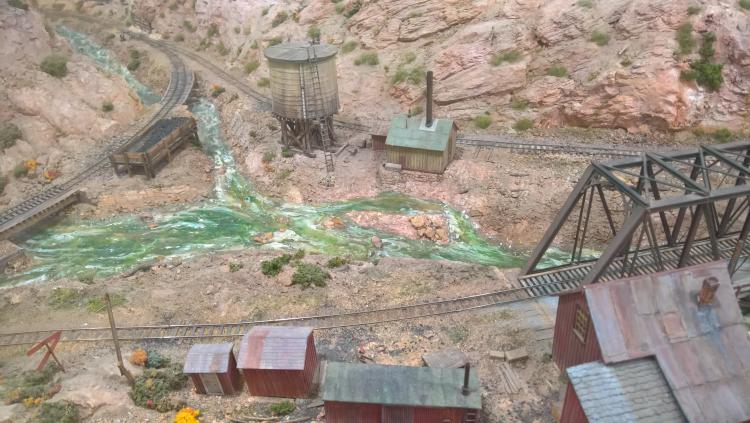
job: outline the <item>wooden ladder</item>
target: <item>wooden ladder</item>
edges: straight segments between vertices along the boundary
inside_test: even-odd
[[[331,141],[330,134],[326,117],[320,116],[317,119],[320,129],[322,146],[326,169],[325,186],[330,187],[334,185],[334,163],[333,156],[330,150]],[[320,106],[319,110],[323,110],[325,105],[321,85],[317,57],[315,50],[315,45],[308,47],[308,60],[311,66],[312,75],[313,91],[314,95],[316,96]],[[312,56],[309,54],[312,49]]]

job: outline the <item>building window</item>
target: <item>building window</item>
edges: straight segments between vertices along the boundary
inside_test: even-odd
[[[588,331],[589,325],[589,317],[587,313],[579,306],[577,306],[576,309],[573,331],[575,335],[582,343],[586,343],[586,336]]]

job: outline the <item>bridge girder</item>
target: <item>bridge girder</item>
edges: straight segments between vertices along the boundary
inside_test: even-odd
[[[747,257],[744,250],[750,227],[750,141],[714,146],[705,146],[668,154],[646,153],[639,157],[592,164],[587,168],[522,269],[521,276],[546,272],[552,269],[593,263],[582,284],[595,283],[603,277],[625,277],[654,271],[639,268],[639,258],[647,256],[652,269],[666,270],[688,266],[697,261],[727,259],[730,273],[734,273]],[[726,239],[733,239],[731,251],[727,251]],[[560,246],[567,253],[560,253],[553,245]],[[595,253],[602,245],[606,245],[600,255]]]

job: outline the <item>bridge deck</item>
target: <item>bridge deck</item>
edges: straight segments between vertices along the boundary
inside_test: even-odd
[[[551,295],[559,292],[578,288],[596,261],[586,263],[568,267],[562,267],[539,273],[519,277],[519,282],[522,287],[528,288],[527,293],[531,296]],[[656,273],[661,271],[658,266],[654,257],[650,251],[641,251],[638,256],[634,267],[632,253],[626,262],[624,257],[617,258],[599,281],[603,282],[623,277],[623,267],[627,266],[626,277],[632,265],[633,267],[632,275]],[[701,241],[693,244],[691,257],[689,261],[691,265],[713,261],[711,246],[708,241]],[[661,259],[666,270],[673,270],[677,267],[682,246],[667,248],[660,250]],[[722,259],[730,260],[737,241],[737,237],[731,237],[718,240],[718,246]],[[750,243],[745,243],[741,257],[750,257]]]

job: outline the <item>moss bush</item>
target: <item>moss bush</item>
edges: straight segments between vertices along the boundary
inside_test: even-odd
[[[485,114],[474,117],[474,122],[475,126],[481,129],[486,129],[491,125],[492,121],[491,117]]]
[[[353,51],[358,47],[358,43],[354,40],[350,40],[342,44],[341,51],[344,55]]]
[[[181,365],[172,365],[163,370],[148,369],[141,375],[137,377],[130,393],[131,398],[136,405],[144,408],[151,409],[161,412],[167,412],[181,408],[183,404],[173,399],[171,393],[180,390],[184,387],[187,380],[187,375],[183,374]]]
[[[696,5],[692,5],[688,7],[687,10],[688,15],[696,15],[700,13],[702,9],[700,6]]]
[[[55,403],[46,402],[42,403],[39,410],[35,416],[35,421],[39,423],[79,423],[81,420],[78,407],[77,405],[68,401],[53,402]]]
[[[273,404],[269,406],[269,411],[272,415],[277,416],[283,416],[288,415],[295,411],[296,407],[290,400],[286,400],[281,402]]]
[[[276,45],[281,44],[283,40],[282,39],[280,36],[275,36],[269,40],[268,45],[269,47],[272,46]]]
[[[713,132],[711,136],[715,140],[720,143],[724,143],[730,141],[734,136],[734,135],[729,129],[725,128],[720,128]]]
[[[30,8],[27,4],[20,0],[8,0],[8,5],[15,8],[21,9],[26,11]]]
[[[275,258],[271,260],[261,262],[261,271],[264,275],[269,276],[277,276],[283,269],[285,265],[289,263],[293,258],[293,256],[289,254],[282,254],[284,255]]]
[[[517,50],[512,50],[496,54],[491,58],[490,63],[494,66],[498,66],[504,63],[512,63],[516,62],[522,58],[521,52]]]
[[[3,394],[5,402],[9,404],[19,403],[29,398],[35,399],[38,398],[46,399],[51,398],[56,390],[55,381],[55,377],[60,369],[54,364],[49,364],[40,372],[35,370],[25,372],[13,378],[8,379],[4,384],[4,390]]]
[[[309,38],[315,40],[319,40],[321,36],[321,31],[319,27],[315,25],[313,25],[308,28],[307,34]]]
[[[197,29],[193,23],[189,21],[185,20],[184,22],[183,20],[183,27],[188,31],[192,33],[195,33]]]
[[[739,4],[741,8],[746,10],[750,10],[750,0],[740,0],[739,3]]]
[[[109,100],[105,100],[102,104],[102,111],[105,112],[110,112],[114,110],[114,106],[112,102]]]
[[[337,256],[328,260],[326,264],[326,267],[331,268],[331,269],[340,267],[345,265],[349,263],[348,259],[344,257]]]
[[[54,77],[62,78],[67,75],[68,71],[67,66],[67,61],[68,59],[64,56],[56,54],[52,54],[44,58],[40,65],[40,69],[44,72]]]
[[[287,21],[289,16],[287,12],[285,11],[281,11],[276,14],[271,23],[272,27],[276,27]]]
[[[26,165],[25,162],[21,162],[15,166],[13,170],[13,174],[15,178],[19,178],[28,175],[29,170]]]
[[[292,285],[300,285],[305,288],[312,286],[321,287],[326,286],[326,280],[330,279],[330,274],[326,271],[315,265],[304,263],[298,263],[295,272],[292,277]]]
[[[557,77],[565,77],[568,75],[568,71],[565,67],[561,66],[553,66],[547,69],[547,75]]]
[[[219,33],[218,25],[215,23],[211,23],[213,24],[210,24],[208,29],[207,32],[207,37],[210,38],[217,36]]]
[[[603,32],[599,31],[594,31],[591,35],[590,40],[599,46],[603,46],[608,44],[610,39],[609,35]]]
[[[523,118],[519,120],[513,125],[513,127],[516,131],[520,131],[520,132],[528,130],[532,128],[534,124],[532,120],[527,118]]]
[[[22,132],[18,126],[12,123],[8,122],[0,125],[0,152],[15,145],[16,141],[23,136]]]
[[[360,56],[355,59],[354,64],[358,66],[363,65],[375,66],[379,64],[379,58],[377,52],[363,52]]]
[[[585,8],[593,8],[594,6],[593,0],[580,0],[577,2],[578,6]]]
[[[252,61],[247,63],[246,63],[244,67],[244,72],[249,75],[250,74],[256,71],[260,66],[260,65],[259,61],[255,60]]]
[[[174,37],[174,41],[179,42],[183,42],[184,40],[185,39],[183,34],[182,33],[179,33]]]
[[[4,176],[0,175],[0,195],[2,195],[6,186],[7,186],[8,180],[8,178]]]

